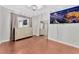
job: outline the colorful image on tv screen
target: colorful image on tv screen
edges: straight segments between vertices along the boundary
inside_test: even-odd
[[[79,6],[75,6],[77,7],[70,8],[63,10],[51,13],[50,14],[50,24],[54,24],[65,23],[79,23]]]

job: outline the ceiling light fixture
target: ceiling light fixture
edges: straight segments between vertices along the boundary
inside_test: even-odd
[[[42,8],[42,5],[28,5],[28,7],[29,7],[34,11],[35,11]]]

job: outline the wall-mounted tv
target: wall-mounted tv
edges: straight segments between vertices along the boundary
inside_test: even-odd
[[[77,6],[75,7],[70,8],[63,10],[61,10],[56,12],[50,13],[50,24],[54,24],[65,23],[79,23],[79,6]]]
[[[27,25],[27,20],[23,20],[23,25]]]

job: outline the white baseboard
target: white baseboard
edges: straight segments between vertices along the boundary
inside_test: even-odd
[[[0,44],[6,42],[10,40],[3,40],[5,41],[0,41]]]
[[[50,38],[47,39],[50,40],[58,42],[66,45],[71,46],[75,48],[79,48],[79,46],[72,44],[65,42],[54,39]]]

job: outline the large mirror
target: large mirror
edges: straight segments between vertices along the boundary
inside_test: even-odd
[[[27,27],[29,26],[29,19],[25,17],[20,16],[18,17],[17,18],[18,22],[17,26],[18,28]]]

